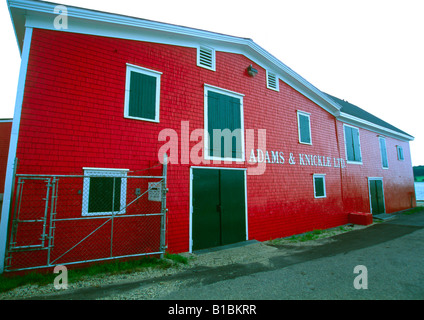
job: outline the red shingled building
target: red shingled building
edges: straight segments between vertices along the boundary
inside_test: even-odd
[[[66,8],[67,25],[60,29],[54,22],[59,13],[55,9],[55,4],[23,0],[9,2],[12,20],[22,55],[22,63],[12,136],[6,178],[5,201],[3,205],[2,232],[7,231],[14,190],[12,184],[15,157],[20,161],[16,174],[83,175],[97,169],[113,173],[118,169],[129,171],[155,167],[167,152],[169,159],[167,178],[167,245],[170,252],[187,252],[252,239],[261,241],[349,223],[349,214],[359,212],[376,214],[391,213],[415,206],[414,187],[409,144],[413,137],[352,104],[320,91],[251,40],[124,16],[71,7]],[[4,233],[0,240],[0,254],[7,256],[7,239]],[[80,217],[90,213],[83,206],[72,215]],[[223,134],[228,128],[230,145],[215,132]]]

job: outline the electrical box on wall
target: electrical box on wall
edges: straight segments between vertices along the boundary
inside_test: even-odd
[[[149,187],[148,196],[148,200],[151,201],[155,201],[160,202],[161,200],[161,186],[160,182],[149,182],[148,187]]]

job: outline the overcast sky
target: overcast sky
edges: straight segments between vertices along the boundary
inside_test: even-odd
[[[424,165],[424,99],[420,96],[424,89],[424,0],[393,1],[389,0],[281,0],[277,1],[225,0],[202,1],[198,0],[126,0],[112,1],[78,0],[63,0],[56,3],[127,15],[237,36],[250,38],[320,90],[353,103],[415,137],[411,144],[412,165]],[[6,2],[2,0],[0,8],[1,37],[2,45],[1,55],[0,118],[11,118],[13,115],[20,61],[20,57]]]

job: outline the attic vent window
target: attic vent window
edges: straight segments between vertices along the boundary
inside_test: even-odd
[[[197,65],[201,67],[202,67],[215,71],[215,50],[214,50],[210,48],[202,46],[198,48],[197,61]]]
[[[277,91],[279,91],[279,86],[278,79],[275,73],[267,72],[267,88]]]

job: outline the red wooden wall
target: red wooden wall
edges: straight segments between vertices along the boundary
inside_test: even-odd
[[[8,155],[10,139],[12,125],[12,121],[1,121],[0,124],[0,193],[4,193],[4,186]]]
[[[35,29],[33,33],[22,113],[17,154],[20,162],[19,173],[83,174],[82,167],[123,168],[133,170],[148,168],[158,163],[158,151],[165,142],[157,140],[161,130],[169,128],[180,134],[182,121],[189,121],[190,131],[204,128],[204,83],[244,94],[244,129],[267,129],[266,150],[284,152],[285,164],[267,164],[264,175],[247,175],[247,193],[249,232],[249,239],[266,240],[320,228],[327,228],[348,223],[347,213],[351,211],[369,211],[367,176],[384,176],[386,210],[390,212],[410,207],[410,192],[414,191],[408,143],[387,138],[390,170],[381,170],[377,134],[360,129],[363,160],[363,165],[349,165],[345,168],[303,166],[299,164],[299,153],[325,156],[345,159],[343,132],[343,124],[326,111],[280,80],[279,93],[266,88],[266,70],[242,55],[222,52],[216,52],[216,72],[196,66],[196,49],[183,47]],[[160,124],[124,118],[124,103],[126,62],[162,72],[161,87]],[[170,164],[168,171],[168,242],[170,251],[181,252],[189,250],[189,222],[190,164]],[[297,110],[311,113],[312,146],[298,143]],[[315,200],[313,190],[313,173],[326,173],[326,198]],[[405,162],[396,161],[396,143],[404,146]],[[245,69],[251,64],[260,71],[256,77],[249,77]],[[294,155],[296,164],[288,164],[290,152]],[[247,163],[220,166],[251,167]],[[190,148],[199,142],[191,141]],[[247,161],[251,150],[246,150]]]

